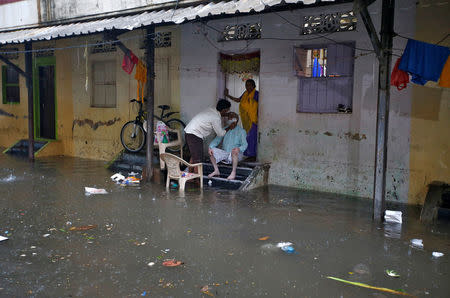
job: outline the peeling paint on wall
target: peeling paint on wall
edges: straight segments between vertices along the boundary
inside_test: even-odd
[[[75,125],[82,126],[87,125],[91,127],[94,130],[101,126],[109,126],[113,125],[117,122],[121,120],[120,116],[119,118],[116,118],[116,117],[112,120],[106,121],[107,122],[102,121],[98,121],[94,123],[93,120],[89,119],[82,119],[84,120],[78,119],[73,120],[72,131],[73,132]]]
[[[0,116],[3,116],[15,118],[17,119],[18,117],[11,113],[9,113],[1,109],[0,110]]]
[[[363,139],[366,139],[366,135],[364,134],[354,133],[354,134],[350,132],[348,132],[344,134],[345,137],[349,139],[360,141]]]

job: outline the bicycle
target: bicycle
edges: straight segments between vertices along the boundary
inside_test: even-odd
[[[135,153],[139,152],[145,146],[146,142],[146,126],[145,113],[143,109],[143,105],[141,101],[137,101],[136,99],[132,99],[129,103],[136,102],[140,105],[139,106],[138,114],[134,120],[129,121],[124,124],[121,130],[120,139],[123,146],[126,150],[130,152]],[[154,115],[153,117],[157,120],[161,121],[169,127],[169,128],[183,131],[186,126],[184,122],[179,119],[175,118],[168,119],[178,112],[173,111],[166,113],[164,112],[171,109],[169,105],[159,105],[158,108],[162,110],[160,116]],[[171,147],[166,150],[174,153],[180,151],[180,148],[175,147]],[[169,134],[169,138],[175,136],[170,134]]]

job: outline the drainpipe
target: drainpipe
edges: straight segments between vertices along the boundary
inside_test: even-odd
[[[32,42],[25,42],[25,64],[26,82],[28,97],[28,133],[29,137],[28,156],[30,160],[34,161],[34,119],[33,114],[34,116],[33,109],[33,91],[32,68]]]
[[[153,130],[154,124],[154,81],[155,75],[154,71],[155,59],[155,51],[154,40],[155,26],[151,25],[146,28],[147,37],[146,40],[146,53],[147,75],[146,91],[147,103],[147,134],[146,157],[147,161],[146,166],[146,178],[147,182],[151,181],[153,174],[153,144],[154,134]]]

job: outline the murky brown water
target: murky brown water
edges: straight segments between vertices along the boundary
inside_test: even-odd
[[[180,297],[192,296],[243,297],[255,296],[284,297],[389,297],[391,294],[340,283],[326,278],[332,276],[386,288],[399,289],[420,297],[449,297],[450,224],[446,223],[425,227],[417,221],[418,209],[405,208],[403,225],[386,224],[379,226],[371,222],[371,203],[367,201],[277,187],[244,193],[206,188],[202,193],[197,189],[188,189],[184,195],[175,190],[167,192],[162,185],[148,184],[138,188],[125,188],[115,184],[109,178],[113,173],[105,169],[102,162],[68,158],[51,158],[30,163],[25,160],[0,154],[0,235],[10,237],[8,241],[0,242],[0,296],[64,297],[85,296],[123,297],[128,296]],[[297,254],[287,254],[273,246],[282,241],[293,242]],[[110,194],[85,196],[84,186],[105,188]],[[162,260],[172,258],[183,261],[184,265],[173,268],[162,267]],[[87,231],[69,231],[70,227],[97,224],[97,228]],[[409,241],[414,238],[423,239],[424,249],[411,248]],[[400,274],[399,279],[387,276],[385,269],[392,269]],[[443,258],[432,258],[432,251],[444,252]],[[202,294],[200,289],[206,285],[210,288],[208,294]],[[257,239],[264,236],[271,236],[266,242]]]

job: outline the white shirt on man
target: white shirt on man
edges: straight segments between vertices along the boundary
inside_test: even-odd
[[[222,127],[222,121],[220,112],[215,108],[209,108],[197,114],[188,124],[184,130],[186,134],[187,133],[192,134],[198,137],[203,139],[210,135],[213,132],[215,132],[217,136],[221,137],[225,135],[226,131]]]

